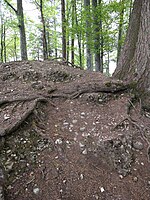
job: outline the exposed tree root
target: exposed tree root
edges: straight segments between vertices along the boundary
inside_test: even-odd
[[[30,105],[26,111],[26,112],[21,115],[19,119],[18,119],[12,124],[11,124],[6,128],[0,130],[0,136],[4,136],[9,134],[14,131],[18,129],[17,128],[30,116],[28,115],[31,115],[39,102],[45,102],[49,101],[45,98],[38,98],[34,100]],[[12,100],[11,102],[13,102]]]

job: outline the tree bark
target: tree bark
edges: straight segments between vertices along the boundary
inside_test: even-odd
[[[127,34],[124,46],[119,59],[118,65],[114,73],[114,77],[124,80],[132,81],[134,80],[137,84],[138,93],[142,95],[147,94],[146,98],[144,99],[149,99],[150,96],[150,1],[148,0],[135,0],[134,2],[133,9],[130,20]]]
[[[22,4],[22,0],[17,0],[17,15],[19,24],[18,27],[19,25],[20,35],[20,41],[21,55],[21,59],[23,60],[27,60],[27,54],[26,39],[25,28],[24,21],[24,17]]]
[[[78,43],[79,55],[79,59],[80,67],[82,67],[82,54],[81,41],[81,31],[80,33],[78,29],[77,31],[77,37]],[[75,18],[76,26],[79,27],[77,15],[77,7],[76,0],[74,0],[74,2],[75,8],[74,6],[75,10]]]
[[[27,52],[26,39],[25,28],[24,21],[24,17],[22,4],[22,0],[17,0],[17,10],[6,0],[4,0],[11,9],[15,12],[18,19],[18,25],[20,33],[20,44],[21,54],[21,58],[22,60],[26,60],[28,59],[27,56]]]
[[[66,24],[65,9],[65,0],[61,0],[61,9],[62,23],[62,56],[65,61],[66,59],[66,55],[67,57],[66,52]]]
[[[47,43],[46,36],[46,29],[44,16],[43,11],[43,0],[40,0],[40,6],[41,20],[43,28],[42,29],[42,35],[43,49],[43,56],[44,60],[48,59]]]
[[[90,46],[91,38],[91,34],[90,32],[91,28],[91,24],[89,19],[90,15],[90,0],[84,0],[84,7],[86,15],[86,49],[87,65],[87,69],[92,71],[92,55]]]
[[[121,8],[120,16],[119,27],[118,40],[117,55],[117,63],[121,52],[122,44],[122,35],[123,29],[124,15],[124,8],[125,10],[124,2],[125,4],[124,0],[120,0]]]

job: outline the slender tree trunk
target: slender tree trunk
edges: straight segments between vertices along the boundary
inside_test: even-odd
[[[23,60],[27,60],[27,54],[26,39],[25,28],[24,21],[24,17],[22,4],[22,0],[17,0],[17,15],[19,24],[18,27],[19,25],[20,35],[20,41],[21,55],[21,59]]]
[[[42,27],[43,25],[42,30],[42,34],[43,48],[43,56],[44,60],[48,59],[47,43],[46,36],[46,28],[44,16],[43,11],[43,0],[40,0],[40,9],[41,17]]]
[[[124,15],[125,6],[124,3],[125,5],[125,0],[120,0],[121,8],[120,17],[119,26],[118,30],[119,29],[118,37],[118,41],[117,54],[117,63],[120,55],[120,54],[122,46],[122,35],[123,29]]]
[[[8,61],[7,60],[6,49],[6,29],[5,24],[4,22],[3,33],[3,41],[4,55],[4,62]]]
[[[69,6],[68,1],[66,1],[66,46],[67,44],[66,49],[66,58],[67,64],[69,62],[70,54],[70,34],[68,30],[69,26],[69,20],[70,22],[69,17],[69,13],[71,8]]]
[[[62,23],[62,55],[63,59],[67,60],[66,59],[66,21],[65,10],[66,12],[65,7],[65,0],[61,0],[61,9]]]
[[[57,28],[56,21],[56,17],[54,17],[54,30],[55,34],[54,39],[55,53],[55,54],[56,59],[58,55],[57,44]]]
[[[28,59],[27,57],[27,53],[26,38],[25,28],[24,21],[24,17],[22,4],[22,0],[17,0],[17,10],[6,0],[4,0],[11,9],[15,12],[18,19],[18,25],[20,33],[20,44],[21,54],[21,58],[22,60],[26,60]]]
[[[92,0],[93,12],[93,18],[94,24],[93,22],[94,28],[94,45],[95,59],[94,57],[95,61],[95,69],[96,71],[100,71],[102,72],[101,60],[100,55],[101,57],[100,52],[100,27],[101,29],[98,19],[98,12],[97,8],[98,8],[98,4],[97,0]],[[101,5],[101,4],[99,5],[100,7]]]
[[[1,60],[0,61],[3,62],[3,48],[4,50],[3,43],[3,36],[4,32],[3,28],[4,30],[3,18],[1,14],[1,49],[0,54]]]
[[[78,43],[79,55],[79,59],[80,67],[82,67],[82,55],[81,42],[81,31],[80,33],[78,29],[77,31],[77,37]],[[75,18],[76,26],[79,27],[78,22],[77,13],[77,9],[76,0],[74,0],[75,4],[75,8],[74,6],[75,10]]]
[[[71,42],[71,63],[74,64],[74,42],[75,32],[74,28],[75,16],[75,4],[74,0],[72,0],[72,27]]]
[[[84,0],[84,7],[86,15],[86,48],[87,64],[87,68],[88,70],[92,70],[92,55],[90,46],[91,38],[91,24],[89,19],[90,15],[90,0]]]
[[[16,43],[17,39],[16,32],[14,35],[14,61],[17,61],[17,41]]]

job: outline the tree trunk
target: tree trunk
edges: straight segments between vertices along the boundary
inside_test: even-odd
[[[65,9],[65,0],[61,0],[61,9],[62,23],[62,55],[63,59],[67,60],[66,59],[66,24]]]
[[[0,54],[1,60],[0,61],[3,62],[3,50],[4,48],[3,45],[4,47],[3,42],[3,35],[4,31],[3,30],[4,26],[3,21],[3,17],[1,15],[1,50]]]
[[[114,73],[114,77],[125,80],[138,82],[137,83],[137,88],[139,92],[142,91],[142,96],[144,93],[148,93],[150,97],[150,1],[148,0],[136,0],[134,1],[133,10],[131,16],[128,30],[124,46],[119,59],[118,65]]]
[[[27,60],[27,54],[26,39],[25,29],[24,22],[24,17],[22,4],[22,0],[17,0],[17,11],[18,23],[20,24],[18,24],[20,32],[20,41],[21,55],[21,59],[23,60]]]
[[[99,71],[100,63],[100,48],[99,50],[100,46],[100,42],[99,27],[99,23],[97,19],[98,18],[97,13],[97,0],[92,0],[92,4],[93,10],[92,8],[93,14],[93,21],[94,29],[93,33],[94,37],[94,49],[95,65],[95,70],[98,71]]]
[[[82,67],[82,56],[81,43],[81,31],[80,33],[78,29],[77,31],[77,37],[78,43],[79,55],[79,59],[80,67]],[[77,13],[77,9],[76,0],[74,0],[75,8],[75,18],[76,26],[79,27],[78,22]]]
[[[21,54],[21,58],[22,60],[26,60],[28,59],[27,56],[27,52],[26,39],[25,28],[24,21],[24,17],[22,4],[22,0],[17,0],[17,10],[6,0],[4,0],[11,9],[15,12],[18,19],[18,25],[20,33],[20,44]]]
[[[91,28],[91,24],[89,19],[90,15],[90,0],[84,0],[84,7],[86,15],[86,48],[87,64],[87,68],[88,70],[92,70],[92,55],[90,46],[91,38],[91,34],[90,32]]]
[[[74,29],[75,15],[75,4],[74,0],[72,2],[72,28],[71,41],[71,63],[74,64],[74,43],[75,33]]]
[[[42,35],[43,49],[43,56],[44,60],[48,59],[47,45],[46,34],[46,29],[44,16],[43,11],[43,0],[40,0],[40,6],[41,20],[43,28],[42,31]]]
[[[6,29],[5,24],[4,22],[3,29],[3,42],[4,56],[4,61],[6,64],[7,59],[6,50]]]
[[[14,61],[17,61],[17,36],[15,32],[14,35]]]
[[[120,16],[119,27],[118,40],[117,55],[117,63],[121,52],[122,42],[122,35],[123,29],[124,15],[125,6],[124,5],[125,1],[124,0],[120,0],[121,8]]]

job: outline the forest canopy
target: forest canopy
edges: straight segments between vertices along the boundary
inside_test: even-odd
[[[103,72],[109,75],[113,70],[120,54],[121,48],[125,37],[133,4],[132,0],[122,0],[100,1],[94,0],[90,2],[89,0],[82,1],[84,0],[75,1],[77,0],[58,1],[54,0],[50,1],[46,0],[15,1],[7,0],[1,0],[0,3],[0,39],[1,43],[0,50],[0,61],[3,62],[22,60],[26,60],[28,55],[28,60],[40,60],[47,59],[62,58],[71,63],[80,66],[80,67]]]

